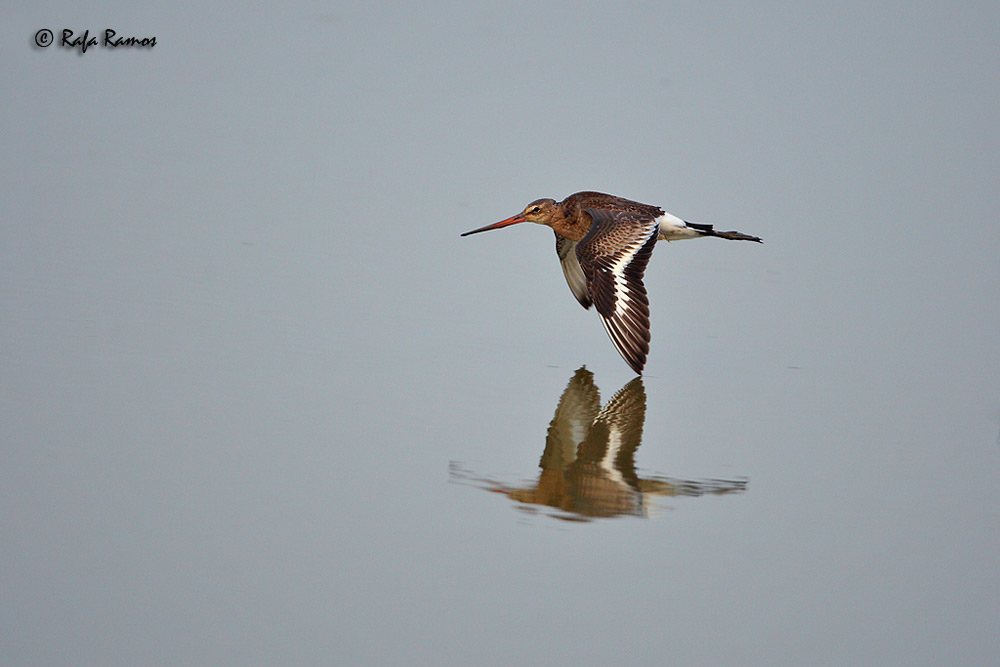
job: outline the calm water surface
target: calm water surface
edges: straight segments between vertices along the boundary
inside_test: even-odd
[[[859,3],[827,9],[760,6],[689,12],[653,6],[413,9],[358,2],[329,10],[293,3],[279,11],[206,6],[198,17],[160,7],[11,11],[0,46],[8,63],[0,231],[0,663],[5,665],[268,664],[924,664],[1000,662],[1000,509],[995,488],[1000,472],[1000,247],[995,9]],[[536,197],[561,197],[592,188],[662,205],[675,214],[764,237],[764,245],[702,240],[657,245],[647,272],[653,339],[646,374],[637,380],[618,356],[594,313],[579,308],[562,279],[549,230],[526,225],[463,240],[458,233],[505,218]],[[33,49],[35,31],[67,27],[157,36],[155,50],[135,51]]]

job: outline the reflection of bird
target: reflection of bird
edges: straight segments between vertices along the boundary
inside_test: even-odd
[[[650,337],[648,300],[642,279],[656,239],[673,240],[711,236],[733,240],[745,240],[761,242],[760,238],[733,231],[721,232],[708,225],[686,222],[665,212],[658,207],[596,192],[578,192],[560,202],[550,199],[539,199],[529,204],[521,213],[496,223],[467,232],[463,236],[525,222],[533,222],[551,227],[555,233],[557,250],[566,279],[574,296],[586,308],[595,305],[609,336],[622,356],[634,371],[641,374],[648,353]]]
[[[635,454],[641,442],[646,406],[646,398],[641,378],[635,378],[616,393],[602,409],[598,390],[593,381],[593,374],[581,367],[572,377],[562,395],[547,433],[545,448],[540,461],[540,476],[532,486],[510,486],[480,479],[488,489],[504,494],[528,507],[543,506],[555,508],[566,513],[560,518],[585,519],[626,515],[646,515],[646,499],[651,496],[698,496],[708,493],[742,492],[747,481],[690,481],[656,477],[641,479],[636,472]],[[465,477],[455,471],[455,477]]]

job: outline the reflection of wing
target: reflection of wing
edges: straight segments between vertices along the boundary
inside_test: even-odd
[[[577,242],[571,240],[556,234],[556,248],[566,280],[574,296],[584,308],[589,309],[592,303],[588,289],[585,275],[581,267],[575,251]]]
[[[541,467],[563,469],[575,459],[578,446],[585,440],[600,409],[600,399],[598,390],[593,381],[593,374],[582,367],[572,377],[562,395],[548,430],[545,449],[540,463]]]
[[[586,209],[594,221],[591,231],[576,245],[576,254],[587,281],[589,292],[609,336],[624,359],[636,373],[641,373],[648,353],[650,337],[648,300],[642,278],[657,239],[658,224],[655,219],[636,213],[595,209]]]
[[[618,392],[598,414],[587,438],[580,446],[577,460],[566,473],[573,484],[574,512],[590,516],[611,516],[619,514],[642,514],[642,496],[639,492],[634,460],[635,452],[641,443],[645,412],[646,400],[641,378],[636,378]]]
[[[641,378],[637,377],[617,392],[595,418],[589,437],[580,445],[579,458],[598,463],[607,471],[634,478],[634,455],[641,442],[646,406],[646,398]]]

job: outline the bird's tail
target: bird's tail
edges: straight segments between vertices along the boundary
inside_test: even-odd
[[[758,237],[735,231],[716,231],[713,226],[708,224],[694,223],[685,221],[686,226],[698,232],[704,236],[712,236],[725,239],[732,240],[752,241],[762,243],[762,239]]]

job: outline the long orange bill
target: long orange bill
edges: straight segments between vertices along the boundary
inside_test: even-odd
[[[520,213],[510,218],[461,234],[462,237],[482,232],[501,228],[519,223],[526,222],[526,220]]]

